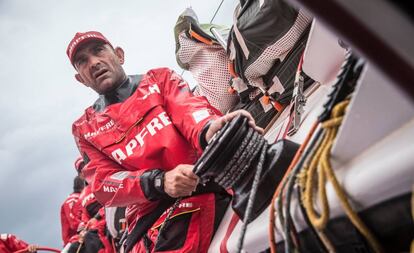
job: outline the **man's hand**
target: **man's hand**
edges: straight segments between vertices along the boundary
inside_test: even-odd
[[[29,250],[27,251],[31,253],[36,252],[37,248],[37,246],[32,244],[30,245],[29,245],[27,250]]]
[[[200,179],[193,173],[193,165],[181,164],[172,170],[166,172],[164,176],[164,191],[170,196],[174,198],[188,196],[190,196],[195,189]]]
[[[85,229],[81,231],[80,230],[78,241],[80,243],[84,243],[85,236],[87,232],[87,230]]]
[[[248,124],[261,134],[263,134],[263,129],[257,126],[256,127],[255,121],[249,112],[248,112],[244,110],[238,110],[225,115],[213,121],[210,126],[206,133],[205,137],[207,142],[209,142],[216,132],[220,130],[226,123],[230,121],[237,116],[240,115],[246,116],[248,119]]]
[[[97,221],[97,219],[96,218],[92,218],[87,222],[86,227],[86,229],[88,229],[92,228],[96,225]]]

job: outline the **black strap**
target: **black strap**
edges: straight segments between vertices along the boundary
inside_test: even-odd
[[[128,253],[134,246],[144,235],[151,227],[164,212],[174,203],[174,199],[170,199],[172,200],[164,200],[160,202],[157,208],[148,214],[140,218],[137,222],[131,233],[128,234],[126,242],[125,253]]]
[[[141,240],[144,235],[153,225],[158,219],[168,208],[172,206],[176,199],[171,198],[165,199],[160,201],[158,206],[152,211],[148,214],[141,217],[137,222],[135,226],[132,231],[128,234],[125,245],[125,253],[128,253],[135,245],[137,243]],[[199,184],[195,192],[192,196],[199,195],[207,193],[223,193],[226,191],[216,183],[210,181],[204,185]]]

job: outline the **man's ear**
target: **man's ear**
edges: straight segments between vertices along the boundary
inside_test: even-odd
[[[78,72],[76,75],[75,73],[75,79],[79,82],[83,84],[88,87],[88,86],[84,81],[84,80]]]
[[[115,54],[118,58],[121,65],[124,63],[124,52],[122,48],[120,47],[116,47],[114,50]]]

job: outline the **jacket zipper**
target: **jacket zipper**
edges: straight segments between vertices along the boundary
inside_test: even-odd
[[[143,116],[142,118],[138,119],[134,124],[130,126],[124,134],[117,140],[116,140],[114,144],[118,144],[118,143],[122,142],[132,129],[134,127],[138,125],[143,120]]]

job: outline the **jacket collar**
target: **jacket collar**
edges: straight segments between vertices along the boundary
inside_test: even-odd
[[[138,86],[138,85],[142,78],[142,75],[130,75],[121,85],[114,90],[106,94],[100,95],[99,97],[94,104],[93,107],[94,110],[100,112],[104,110],[107,106],[117,103],[123,102],[133,94]]]

